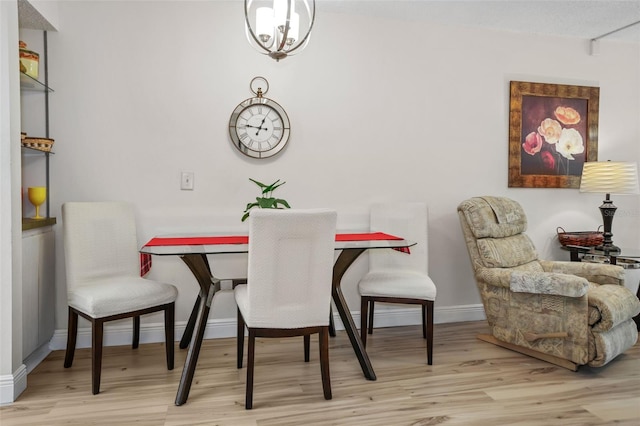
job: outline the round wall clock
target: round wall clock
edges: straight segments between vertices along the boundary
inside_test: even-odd
[[[262,77],[255,77],[250,84],[250,89],[256,96],[245,100],[236,107],[232,113],[229,122],[229,132],[233,146],[246,156],[259,159],[271,157],[282,151],[289,139],[290,133],[290,122],[285,110],[276,102],[263,96],[268,90],[268,81]],[[266,85],[265,91],[260,87],[254,88],[257,80],[262,80]]]

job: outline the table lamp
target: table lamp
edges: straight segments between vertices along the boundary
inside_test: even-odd
[[[612,241],[612,227],[613,217],[617,208],[610,199],[610,194],[639,194],[638,169],[637,163],[633,162],[618,162],[606,161],[602,162],[584,162],[580,186],[580,192],[599,193],[606,193],[605,199],[600,207],[599,206],[603,220],[603,235],[604,239],[603,244],[594,248],[607,252],[619,252],[620,248],[614,245]]]

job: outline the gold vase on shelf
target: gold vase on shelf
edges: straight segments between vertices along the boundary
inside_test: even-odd
[[[39,211],[39,207],[45,202],[46,198],[46,187],[28,187],[28,198],[31,203],[35,206],[35,215],[32,219],[44,219],[44,217],[40,216]]]

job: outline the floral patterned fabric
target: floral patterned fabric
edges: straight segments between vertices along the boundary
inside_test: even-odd
[[[494,336],[499,340],[572,361],[579,365],[602,366],[635,344],[638,338],[636,326],[632,319],[640,310],[640,302],[624,285],[624,270],[618,266],[573,262],[559,262],[540,260],[531,240],[523,233],[527,224],[526,216],[518,202],[502,197],[485,197],[472,198],[461,203],[458,207],[460,222],[489,325]],[[566,331],[567,338],[549,338],[537,336]]]
[[[533,274],[514,270],[511,274],[510,285],[510,290],[513,292],[543,294],[551,294],[569,297],[581,297],[585,295],[589,287],[589,283],[585,278],[563,274],[549,273],[537,273]]]
[[[519,204],[511,200],[485,196],[480,198],[473,199],[463,202],[459,207],[459,211],[464,214],[471,231],[475,238],[484,238],[488,237],[499,238],[511,236],[519,234],[525,231],[527,227],[527,220],[523,210]],[[491,201],[490,205],[487,200]]]
[[[537,253],[533,244],[526,234],[520,234],[514,236],[502,238],[485,238],[477,240],[478,250],[480,251],[483,264],[488,267],[495,267],[506,268],[518,266],[538,259]]]
[[[624,270],[617,266],[584,262],[552,261],[538,260],[544,271],[581,276],[591,282],[602,284],[607,284],[624,285],[625,275]]]
[[[633,320],[628,320],[612,329],[602,332],[593,332],[589,342],[589,360],[588,365],[592,367],[599,367],[605,365],[612,360],[618,355],[635,345],[638,337],[637,326]]]
[[[600,312],[601,317],[599,321],[593,324],[593,331],[605,331],[613,328],[640,313],[640,305],[635,295],[626,287],[614,285],[599,285],[591,283],[588,295],[588,305],[594,307]]]

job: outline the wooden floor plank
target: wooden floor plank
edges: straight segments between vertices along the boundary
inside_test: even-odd
[[[312,339],[311,362],[303,362],[302,339],[257,339],[253,411],[244,409],[245,379],[246,369],[236,369],[235,339],[213,339],[204,342],[189,399],[185,405],[177,407],[174,402],[186,351],[176,348],[176,369],[166,371],[163,344],[147,344],[134,351],[127,347],[106,347],[104,353],[101,394],[91,395],[90,353],[88,349],[77,350],[73,368],[63,369],[64,351],[53,352],[28,377],[28,388],[13,405],[0,407],[1,426],[28,425],[104,425],[123,424],[179,426],[183,425],[260,426],[279,425],[481,425],[640,425],[640,343],[608,365],[600,368],[582,367],[575,372],[478,340],[477,334],[487,332],[486,322],[436,324],[434,332],[434,365],[427,366],[425,346],[419,326],[376,329],[369,339],[366,347],[379,380],[370,382],[364,378],[344,331],[329,341],[333,400],[327,401],[323,398],[316,339]]]

